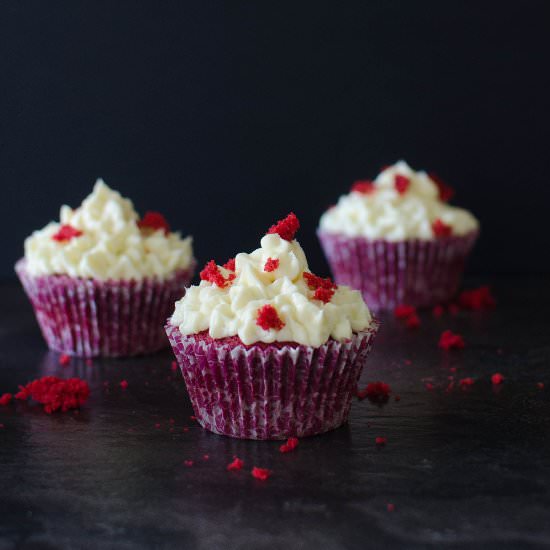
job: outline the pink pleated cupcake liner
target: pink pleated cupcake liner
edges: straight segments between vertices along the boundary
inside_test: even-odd
[[[466,262],[478,236],[478,231],[474,231],[464,236],[454,236],[430,240],[408,240],[397,242],[392,242],[381,240],[371,240],[361,237],[351,237],[319,231],[318,235],[336,282],[360,290],[368,306],[375,311],[392,309],[401,304],[407,304],[419,307],[428,307],[451,300],[457,292],[461,283]]]
[[[23,259],[16,263],[15,269],[32,304],[40,328],[49,348],[66,354],[88,357],[96,356],[113,357],[152,353],[169,345],[163,328],[166,317],[171,314],[175,301],[181,298],[193,275],[194,264],[187,269],[177,271],[167,279],[147,278],[140,280],[112,280],[104,281],[60,275],[33,276],[29,274]]]
[[[355,394],[359,377],[379,326],[374,319],[368,329],[354,334],[351,339],[343,342],[332,340],[317,348],[296,344],[256,344],[246,346],[233,339],[216,340],[200,335],[183,336],[177,327],[167,323],[166,331],[184,378],[197,420],[206,429],[218,434],[245,439],[280,439],[310,436],[338,428],[347,421],[352,399]]]

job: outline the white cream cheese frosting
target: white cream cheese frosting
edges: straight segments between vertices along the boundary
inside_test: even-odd
[[[373,319],[360,293],[345,286],[337,286],[328,279],[320,279],[310,273],[304,252],[297,240],[287,240],[274,232],[261,238],[261,247],[249,254],[240,252],[235,258],[234,271],[211,263],[201,273],[202,282],[187,289],[185,296],[176,303],[171,323],[178,327],[183,335],[195,334],[207,330],[209,335],[217,339],[237,335],[246,346],[256,342],[295,342],[309,346],[318,347],[331,338],[338,340],[349,339],[353,333],[367,328]],[[216,285],[208,275],[207,271],[221,278]],[[315,288],[319,286],[330,287],[317,295]],[[263,314],[267,314],[267,319],[263,319]]]
[[[320,230],[330,233],[337,233],[352,237],[361,237],[394,241],[409,239],[429,240],[439,236],[441,231],[447,235],[463,236],[479,228],[479,223],[473,215],[466,210],[452,206],[441,200],[437,183],[426,172],[413,170],[403,160],[382,171],[367,189],[369,192],[353,191],[340,197],[338,203],[323,214],[320,220]],[[401,192],[396,181],[402,184]]]
[[[35,232],[25,240],[25,250],[26,268],[31,275],[67,274],[71,276],[104,280],[110,279],[139,280],[146,277],[166,278],[178,270],[188,268],[193,260],[192,237],[182,239],[179,233],[166,231],[162,228],[143,227],[131,201],[110,188],[99,178],[96,183],[91,194],[84,200],[79,208],[73,209],[65,205],[60,208],[60,222],[51,222],[42,229]]]

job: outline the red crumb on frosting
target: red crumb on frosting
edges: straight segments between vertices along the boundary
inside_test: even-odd
[[[228,284],[235,279],[236,275],[232,272],[227,278],[223,276],[218,265],[216,264],[214,260],[210,260],[203,269],[200,273],[200,279],[210,282],[223,289]]]
[[[272,472],[268,469],[257,467],[253,467],[251,471],[251,475],[255,478],[261,481],[265,481],[266,480],[270,477]]]
[[[421,322],[419,317],[415,314],[413,314],[406,319],[406,325],[407,327],[412,329],[417,328],[420,326]]]
[[[277,330],[281,330],[285,326],[284,322],[280,318],[276,310],[271,304],[267,304],[258,309],[258,313],[256,321],[256,324],[265,330],[273,329]]]
[[[59,358],[59,365],[63,366],[67,366],[70,362],[71,360],[70,356],[66,354],[62,354]]]
[[[481,310],[495,308],[496,303],[489,286],[481,286],[480,288],[465,290],[460,293],[458,300],[460,306],[465,309],[472,310]]]
[[[294,437],[290,437],[283,445],[281,445],[279,449],[281,453],[285,453],[293,451],[297,446],[298,446],[299,442],[298,438]]]
[[[432,224],[432,228],[433,232],[436,237],[446,237],[451,236],[452,232],[452,227],[444,222],[438,218]]]
[[[188,467],[192,467],[194,465],[194,461],[192,460],[185,460],[184,463],[185,466]]]
[[[394,512],[395,508],[395,505],[392,503],[387,503],[387,511],[390,512]]]
[[[6,406],[11,402],[12,398],[13,397],[11,393],[5,393],[0,396],[0,406]]]
[[[59,242],[64,242],[69,241],[73,238],[81,236],[83,232],[79,230],[68,224],[63,224],[59,229],[53,236],[52,234],[52,239]]]
[[[467,377],[459,380],[459,384],[462,389],[465,389],[472,386],[475,383],[474,379],[470,377]]]
[[[310,290],[315,290],[313,298],[321,301],[325,303],[329,302],[337,289],[337,285],[328,277],[325,279],[308,272],[304,272],[303,276]]]
[[[376,189],[374,183],[370,180],[359,180],[354,182],[351,188],[351,192],[357,192],[363,194],[372,194]]]
[[[410,178],[401,174],[396,174],[394,178],[394,182],[395,188],[398,192],[401,195],[407,192],[411,182]]]
[[[228,464],[226,469],[229,471],[236,471],[241,470],[245,462],[237,457],[234,457],[234,460],[230,463]]]
[[[25,400],[31,398],[35,401],[43,405],[44,411],[49,414],[56,411],[60,410],[64,412],[71,409],[77,409],[87,401],[90,391],[87,381],[77,378],[72,378],[64,380],[54,376],[46,376],[29,382],[26,386],[20,386],[20,391],[15,395],[16,399]]]
[[[122,390],[126,390],[128,386],[128,382],[126,380],[122,380],[119,384]]]
[[[235,258],[231,258],[222,266],[229,271],[235,271]]]
[[[300,225],[299,221],[295,214],[291,212],[287,217],[279,221],[268,229],[267,234],[278,234],[283,239],[288,241],[292,241],[295,237]]]
[[[455,192],[453,188],[445,183],[436,173],[431,172],[429,175],[430,179],[434,182],[438,189],[439,199],[444,202],[447,202],[454,196]]]
[[[444,307],[441,305],[437,305],[432,309],[432,313],[434,317],[438,318],[442,316],[444,312]]]
[[[150,229],[155,230],[163,229],[165,234],[170,233],[170,228],[168,223],[164,216],[161,213],[153,211],[147,211],[141,220],[138,221],[137,224],[140,229]]]
[[[499,385],[504,381],[504,377],[503,375],[499,373],[496,373],[491,376],[491,381],[493,385]]]
[[[278,268],[280,262],[278,258],[273,258],[269,257],[266,262],[264,266],[264,271],[267,272],[272,272]]]
[[[394,310],[394,314],[395,318],[402,319],[406,319],[412,315],[416,315],[416,308],[412,306],[404,304],[397,306]]]
[[[445,350],[456,349],[461,349],[465,347],[465,343],[463,337],[459,334],[454,333],[450,330],[445,330],[441,335],[438,343],[439,347]]]
[[[375,438],[375,442],[377,444],[375,445],[382,446],[386,445],[387,441],[387,438],[385,437],[379,436]]]
[[[388,384],[381,381],[377,381],[369,383],[363,390],[358,390],[356,396],[361,400],[366,397],[372,402],[383,403],[387,401],[391,392],[391,388]]]

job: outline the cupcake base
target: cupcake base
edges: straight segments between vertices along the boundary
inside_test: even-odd
[[[351,237],[319,231],[318,235],[336,282],[360,290],[369,308],[376,310],[385,310],[392,309],[401,304],[407,304],[417,307],[429,307],[451,300],[459,289],[467,258],[478,236],[478,231],[474,231],[464,236],[454,236],[426,241],[422,240],[410,240],[395,242],[380,240],[371,240],[361,237]]]
[[[218,434],[247,439],[282,439],[315,435],[337,428],[347,421],[351,404],[364,363],[378,328],[378,322],[373,320],[368,330],[354,334],[351,339],[343,342],[332,340],[317,348],[291,343],[257,344],[246,346],[235,338],[214,340],[204,334],[183,336],[177,327],[167,323],[166,331],[184,378],[197,420],[206,429]]]
[[[32,304],[40,328],[49,348],[66,354],[88,357],[96,356],[115,357],[151,353],[166,347],[168,343],[163,327],[165,319],[171,313],[175,301],[181,298],[193,275],[194,265],[185,270],[179,270],[167,279],[145,278],[141,280],[103,281],[59,275],[33,276],[26,271],[24,258],[16,264],[15,269]]]

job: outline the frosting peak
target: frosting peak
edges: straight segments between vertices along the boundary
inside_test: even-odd
[[[349,194],[340,197],[338,204],[323,214],[320,221],[320,229],[332,233],[338,233],[353,237],[361,236],[370,239],[383,239],[391,241],[410,239],[430,239],[452,235],[462,236],[479,228],[479,223],[471,213],[463,209],[448,205],[445,201],[452,195],[452,191],[437,178],[422,171],[415,172],[405,161],[401,161],[384,169],[373,182],[368,181],[356,182]]]
[[[177,302],[171,321],[184,335],[193,334],[208,330],[210,336],[217,339],[237,335],[246,346],[256,342],[295,342],[317,348],[331,338],[342,340],[351,338],[352,333],[365,329],[371,323],[371,315],[359,292],[330,282],[332,292],[316,294],[320,284],[312,284],[311,280],[328,281],[310,274],[304,251],[296,240],[287,240],[289,234],[285,225],[284,235],[271,231],[261,239],[261,247],[250,253],[240,253],[235,256],[234,271],[210,262],[201,274],[201,283],[187,289],[185,296]],[[217,275],[212,275],[215,267]]]
[[[107,186],[102,180],[98,179],[91,193],[76,210],[64,204],[60,211],[60,222],[52,222],[26,239],[25,244],[26,267],[31,275],[67,274],[74,277],[95,278],[100,280],[113,279],[140,279],[154,276],[162,278],[167,277],[177,270],[188,268],[192,261],[191,238],[182,239],[179,233],[170,233],[163,217],[156,213],[151,213],[140,222],[132,202]],[[154,214],[155,225],[151,225],[151,214]]]

